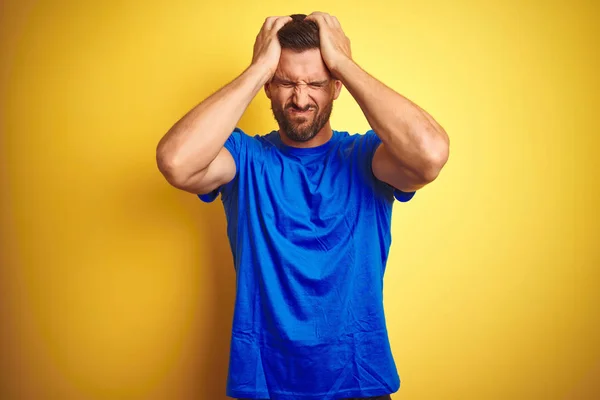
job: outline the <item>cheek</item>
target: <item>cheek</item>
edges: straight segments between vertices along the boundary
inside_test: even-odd
[[[333,99],[330,93],[324,93],[319,96],[314,98],[321,110],[327,107],[333,100]]]
[[[320,99],[320,102],[327,103],[333,101],[335,93],[334,90],[325,90],[327,91],[323,91],[318,94],[318,98]]]
[[[283,108],[284,108],[286,104],[290,103],[291,101],[291,99],[289,97],[282,94],[279,94],[272,98],[272,102],[278,106],[276,107]]]
[[[285,104],[286,103],[282,103],[280,99],[272,97],[271,100],[271,108],[275,110],[282,110]]]

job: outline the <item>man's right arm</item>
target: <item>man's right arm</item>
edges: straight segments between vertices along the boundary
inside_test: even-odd
[[[251,101],[266,83],[271,79],[278,65],[281,50],[277,37],[277,32],[291,17],[268,17],[256,39],[252,63],[240,76],[203,101],[185,115],[166,133],[157,146],[156,155],[158,168],[170,184],[180,189],[196,194],[205,194],[232,180],[236,173],[235,161],[224,145]]]
[[[169,183],[177,188],[197,194],[207,193],[232,180],[236,172],[236,167],[233,157],[223,146],[251,101],[270,77],[267,69],[258,65],[252,65],[233,81],[203,101],[190,111],[174,125],[160,141],[157,148],[157,166]]]

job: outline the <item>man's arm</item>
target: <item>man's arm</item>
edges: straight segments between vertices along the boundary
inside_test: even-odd
[[[435,179],[448,159],[449,147],[449,140],[445,131],[428,113],[406,98],[391,89],[364,71],[349,58],[333,72],[339,77],[360,106],[370,125],[383,143],[377,149],[373,158],[372,169],[376,177],[400,190],[408,192],[418,190]]]
[[[197,194],[207,193],[228,182],[235,176],[236,166],[231,154],[224,148],[224,144],[249,104],[267,79],[268,73],[265,69],[257,66],[251,66],[233,81],[203,101],[191,110],[172,127],[160,141],[157,148],[157,166],[170,184],[178,188]]]
[[[376,177],[400,190],[409,192],[419,189],[435,179],[446,162],[449,154],[449,138],[445,131],[428,113],[406,98],[391,89],[364,71],[352,60],[349,40],[343,32],[337,18],[323,13],[314,13],[307,17],[319,23],[322,57],[335,78],[340,79],[360,106],[370,125],[383,143],[376,150],[373,160],[372,169]]]
[[[197,194],[207,193],[232,180],[236,172],[236,166],[231,154],[223,146],[251,101],[273,75],[279,62],[281,49],[276,33],[291,17],[268,17],[256,39],[252,64],[237,78],[203,101],[191,110],[172,127],[160,141],[157,147],[156,154],[158,168],[172,186]]]

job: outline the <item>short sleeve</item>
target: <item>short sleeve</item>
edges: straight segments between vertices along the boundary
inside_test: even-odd
[[[236,165],[236,174],[232,181],[217,188],[210,193],[202,194],[198,194],[198,196],[203,202],[212,203],[221,193],[222,197],[227,196],[233,191],[237,181],[242,157],[243,159],[246,147],[245,143],[248,138],[247,134],[240,129],[236,127],[230,135],[224,144],[224,147],[231,153]]]
[[[376,150],[382,142],[381,140],[373,130],[369,130],[364,135],[364,150],[366,153],[368,162],[366,167],[368,168],[368,174],[377,184],[383,191],[392,191],[395,199],[401,202],[409,202],[414,196],[417,191],[405,192],[397,189],[385,182],[379,180],[372,172],[372,161]]]

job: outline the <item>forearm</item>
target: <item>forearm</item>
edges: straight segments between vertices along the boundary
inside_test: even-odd
[[[207,98],[191,110],[174,125],[159,142],[157,149],[157,160],[162,170],[169,170],[185,176],[189,176],[208,167],[216,157],[246,109],[250,103],[270,77],[268,69],[253,64],[234,80]]]
[[[447,141],[447,135],[441,127],[428,113],[406,98],[385,85],[364,71],[349,58],[336,68],[335,74],[342,82],[360,106],[370,125],[380,138],[390,153],[399,164],[405,164],[406,167],[416,171],[428,168],[435,160],[444,158],[444,145]]]

